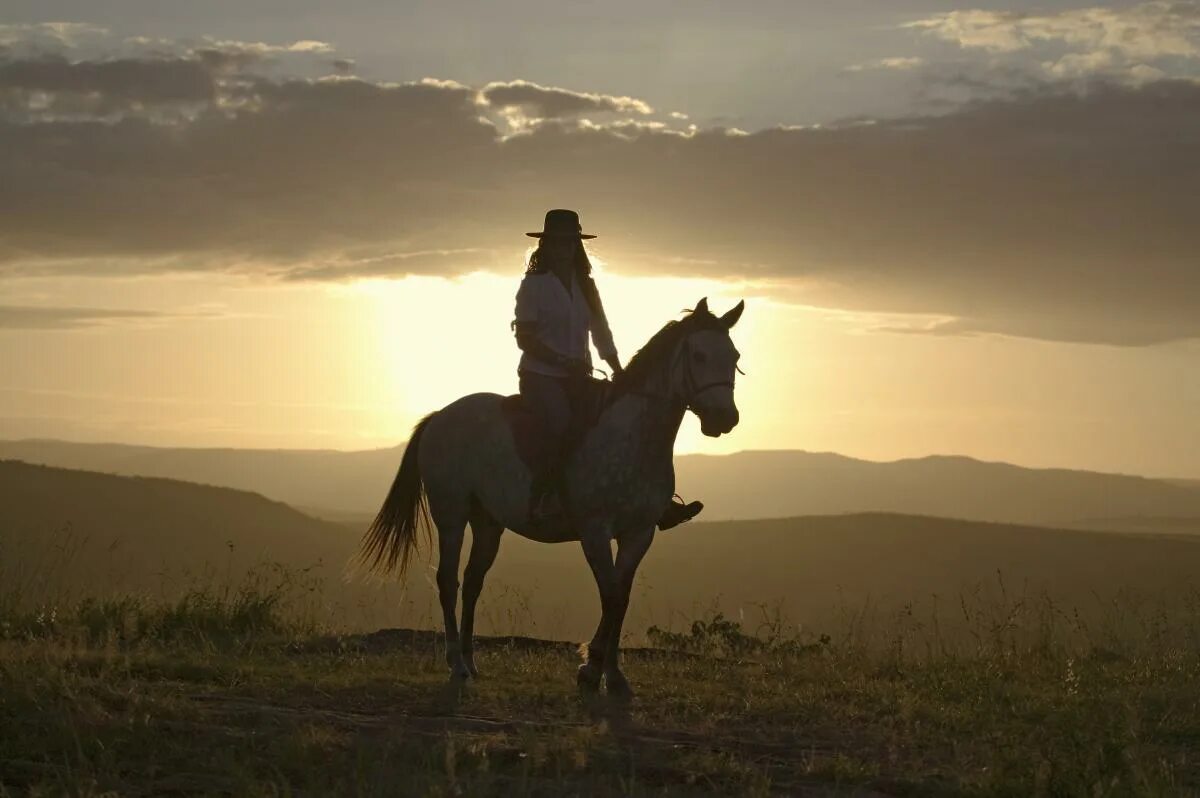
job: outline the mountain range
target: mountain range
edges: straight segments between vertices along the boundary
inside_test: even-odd
[[[1037,469],[956,456],[935,456],[878,463],[835,454],[778,449],[721,455],[684,455],[676,457],[677,489],[685,498],[705,501],[704,521],[861,512],[892,512],[1009,523],[1137,531],[1200,532],[1200,483],[1063,469]],[[255,492],[327,519],[365,522],[378,510],[399,464],[404,446],[360,451],[167,448],[44,440],[0,441],[0,458],[123,475],[164,477]]]

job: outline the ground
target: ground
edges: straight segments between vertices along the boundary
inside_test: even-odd
[[[630,649],[624,668],[639,694],[628,704],[577,690],[575,645],[516,638],[481,639],[476,656],[484,676],[464,684],[449,683],[440,638],[433,633],[395,630],[360,636],[252,631],[225,636],[123,632],[67,631],[33,634],[28,624],[0,641],[0,795],[335,794],[374,795],[1012,795],[1200,795],[1200,655],[1169,646],[1151,654],[1097,649],[1082,657],[1044,649],[985,649],[972,654],[849,651],[826,639],[799,645],[740,645],[737,626],[717,620],[657,641],[690,650]]]

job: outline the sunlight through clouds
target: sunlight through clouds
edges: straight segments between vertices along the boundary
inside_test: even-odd
[[[519,262],[510,276],[479,272],[452,279],[413,276],[398,280],[366,280],[332,289],[363,301],[372,320],[367,338],[350,344],[377,352],[381,370],[374,404],[396,408],[395,419],[377,432],[380,438],[404,438],[416,419],[466,394],[483,391],[505,394],[516,393],[519,352],[509,327],[521,274]],[[715,312],[729,308],[740,299],[735,286],[718,281],[618,276],[607,272],[597,264],[596,275],[623,364],[667,321],[680,318],[682,312],[706,296]],[[760,322],[753,317],[758,300],[752,300],[734,332],[735,342],[746,350],[745,363],[755,363],[762,355],[753,351]],[[739,448],[734,440],[712,441],[687,424],[679,439],[680,451],[721,451]],[[753,386],[748,392],[738,389],[755,402]]]

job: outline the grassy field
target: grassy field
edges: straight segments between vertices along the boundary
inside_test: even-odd
[[[642,631],[654,647],[627,651],[626,672],[639,693],[630,705],[576,690],[574,645],[516,637],[484,639],[477,648],[483,678],[463,685],[449,684],[438,634],[394,629],[361,636],[333,634],[308,613],[293,581],[276,573],[229,589],[192,591],[171,602],[130,597],[25,607],[12,596],[0,603],[0,795],[613,795],[704,794],[1062,796],[1200,795],[1200,615],[1194,597],[1182,597],[1171,611],[1129,600],[1106,626],[1083,626],[1051,603],[1017,599],[982,604],[963,597],[954,611],[976,631],[968,644],[941,639],[937,621],[898,614],[877,629],[850,627],[803,635],[769,614],[753,625],[713,616],[679,629]]]

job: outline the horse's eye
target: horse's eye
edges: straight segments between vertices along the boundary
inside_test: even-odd
[[[701,351],[693,351],[693,359],[698,363],[702,364],[706,362],[707,358],[706,354]]]

